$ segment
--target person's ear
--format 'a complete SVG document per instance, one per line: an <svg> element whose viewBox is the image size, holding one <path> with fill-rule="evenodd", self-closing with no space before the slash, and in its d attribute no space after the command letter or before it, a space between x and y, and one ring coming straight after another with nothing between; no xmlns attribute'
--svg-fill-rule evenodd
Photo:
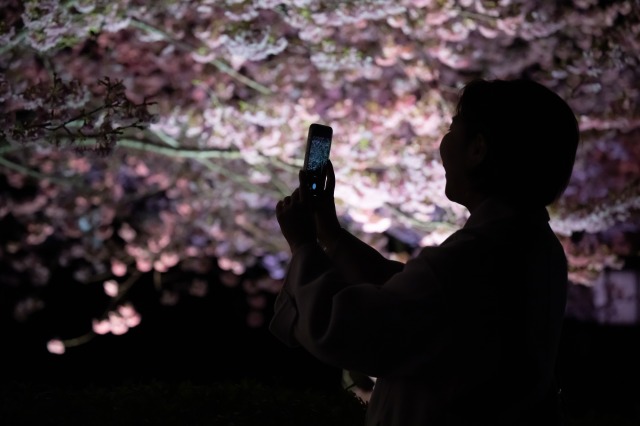
<svg viewBox="0 0 640 426"><path fill-rule="evenodd" d="M467 167L474 168L481 164L485 158L487 154L487 146L486 141L484 137L480 132L474 136L468 146L467 153Z"/></svg>

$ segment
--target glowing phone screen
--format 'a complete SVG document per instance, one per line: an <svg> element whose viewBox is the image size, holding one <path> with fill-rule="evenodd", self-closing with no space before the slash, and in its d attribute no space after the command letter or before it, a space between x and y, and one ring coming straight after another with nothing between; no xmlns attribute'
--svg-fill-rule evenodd
<svg viewBox="0 0 640 426"><path fill-rule="evenodd" d="M327 162L329 157L331 142L327 137L313 136L310 142L309 154L307 168L308 171L316 173L320 173Z"/></svg>
<svg viewBox="0 0 640 426"><path fill-rule="evenodd" d="M314 197L320 194L324 189L324 178L323 173L328 161L329 157L332 139L332 131L331 127L319 124L312 124L309 129L304 165L305 170L308 172L308 187Z"/></svg>

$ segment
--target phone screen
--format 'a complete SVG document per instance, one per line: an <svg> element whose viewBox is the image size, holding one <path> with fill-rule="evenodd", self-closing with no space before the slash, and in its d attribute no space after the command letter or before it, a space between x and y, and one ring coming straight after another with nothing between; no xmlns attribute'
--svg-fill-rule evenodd
<svg viewBox="0 0 640 426"><path fill-rule="evenodd" d="M325 137L319 136L312 136L310 141L309 156L307 167L307 170L311 172L321 172L325 166L329 158L331 140Z"/></svg>
<svg viewBox="0 0 640 426"><path fill-rule="evenodd" d="M317 124L312 124L309 130L304 166L305 170L309 172L308 174L310 179L309 188L314 196L324 189L324 183L322 180L325 167L329 158L332 136L332 131L331 127Z"/></svg>

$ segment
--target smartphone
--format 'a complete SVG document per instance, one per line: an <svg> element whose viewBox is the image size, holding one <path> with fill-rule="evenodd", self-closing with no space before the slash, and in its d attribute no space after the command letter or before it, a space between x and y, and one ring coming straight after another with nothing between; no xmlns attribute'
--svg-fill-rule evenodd
<svg viewBox="0 0 640 426"><path fill-rule="evenodd" d="M314 123L309 128L303 167L309 177L309 191L312 196L316 196L320 194L324 191L325 184L324 177L324 173L329 157L332 139L332 129L330 126Z"/></svg>

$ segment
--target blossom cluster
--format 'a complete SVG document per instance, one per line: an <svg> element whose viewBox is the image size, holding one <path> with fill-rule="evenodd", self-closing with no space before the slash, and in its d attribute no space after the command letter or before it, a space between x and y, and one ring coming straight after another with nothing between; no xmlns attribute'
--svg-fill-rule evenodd
<svg viewBox="0 0 640 426"><path fill-rule="evenodd" d="M534 78L566 98L579 120L582 138L571 182L561 201L550 207L551 223L566 247L573 281L589 286L604 267L621 267L623 257L639 253L640 169L640 87L640 6L636 0L605 3L585 0L558 2L451 0L362 0L346 2L319 0L197 0L152 2L114 1L1 1L3 18L0 28L0 178L0 221L20 225L0 240L0 269L7 272L5 282L20 289L14 317L23 321L44 305L39 295L57 268L71 268L76 281L98 283L117 306L123 306L138 274L153 274L162 303L173 304L185 297L204 296L209 285L240 286L247 295L249 325L261 326L266 295L277 292L290 255L284 239L279 234L273 211L276 202L295 188L309 125L319 121L335 129L331 156L336 172L336 207L344 226L386 255L404 260L426 245L437 245L467 220L467 210L444 197L445 175L437 147L451 120L459 90L472 78ZM128 326L115 306L93 321L93 333L126 331L138 318L130 315ZM60 249L53 260L45 248L54 240ZM173 280L175 271L189 272L193 278ZM109 156L77 155L88 148ZM255 269L266 271L260 277L246 273Z"/></svg>
<svg viewBox="0 0 640 426"><path fill-rule="evenodd" d="M77 80L65 81L54 73L50 82L39 82L21 92L14 89L4 78L0 76L0 86L4 92L0 94L7 104L1 121L0 137L13 145L19 145L45 141L58 146L64 141L73 144L78 152L89 150L108 155L114 147L117 139L127 128L143 129L151 123L154 117L148 110L151 103L146 100L139 104L132 103L125 95L125 88L121 81L112 81L108 76L97 81L98 89L102 94L101 102L89 108L87 104L91 98L89 90Z"/></svg>

